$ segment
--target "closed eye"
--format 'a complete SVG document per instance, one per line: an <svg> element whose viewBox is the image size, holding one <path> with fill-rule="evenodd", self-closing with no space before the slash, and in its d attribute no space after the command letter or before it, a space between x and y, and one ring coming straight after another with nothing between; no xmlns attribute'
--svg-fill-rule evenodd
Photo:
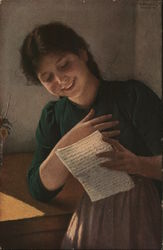
<svg viewBox="0 0 163 250"><path fill-rule="evenodd" d="M51 74L47 75L47 77L43 79L43 82L51 82L52 81L54 77L53 73L49 73Z"/></svg>
<svg viewBox="0 0 163 250"><path fill-rule="evenodd" d="M66 69L69 65L69 61L67 61L63 63L58 66L59 69L62 70Z"/></svg>

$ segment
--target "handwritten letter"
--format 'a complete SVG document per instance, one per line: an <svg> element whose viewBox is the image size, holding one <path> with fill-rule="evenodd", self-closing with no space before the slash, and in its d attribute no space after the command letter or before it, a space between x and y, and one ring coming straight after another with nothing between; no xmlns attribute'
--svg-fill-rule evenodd
<svg viewBox="0 0 163 250"><path fill-rule="evenodd" d="M77 178L82 185L92 201L97 201L118 193L121 192L128 191L134 187L134 183L131 177L126 173L122 171L116 171L101 167L99 164L103 162L108 161L108 158L97 158L96 154L103 151L108 151L112 150L112 146L102 140L101 132L97 131L79 141L71 145L57 150L56 153L59 158L72 174L76 178Z"/></svg>

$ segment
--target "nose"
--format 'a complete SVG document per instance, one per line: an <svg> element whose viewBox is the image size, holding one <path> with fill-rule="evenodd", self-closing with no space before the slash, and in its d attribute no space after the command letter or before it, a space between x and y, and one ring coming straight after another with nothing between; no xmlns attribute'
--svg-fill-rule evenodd
<svg viewBox="0 0 163 250"><path fill-rule="evenodd" d="M69 77L65 75L61 74L56 74L55 77L55 82L59 83L57 84L61 86L61 88L65 86L68 82L69 81Z"/></svg>
<svg viewBox="0 0 163 250"><path fill-rule="evenodd" d="M54 79L54 80L57 84L61 85L63 77L61 74L56 73Z"/></svg>

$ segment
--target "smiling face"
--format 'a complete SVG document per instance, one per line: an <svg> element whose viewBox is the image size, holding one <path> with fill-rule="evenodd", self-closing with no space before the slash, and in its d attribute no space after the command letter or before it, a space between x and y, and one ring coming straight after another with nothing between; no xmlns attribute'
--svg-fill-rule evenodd
<svg viewBox="0 0 163 250"><path fill-rule="evenodd" d="M78 99L82 98L87 90L88 82L94 77L87 67L87 63L88 57L86 51L82 50L79 56L75 54L71 53L55 54L50 54L44 57L41 62L39 69L37 73L38 78L44 87L53 95L66 96L74 102L78 103Z"/></svg>

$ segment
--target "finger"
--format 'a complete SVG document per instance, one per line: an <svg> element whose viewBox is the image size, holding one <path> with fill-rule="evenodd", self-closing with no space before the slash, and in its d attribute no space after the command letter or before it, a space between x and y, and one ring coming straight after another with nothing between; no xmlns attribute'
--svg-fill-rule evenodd
<svg viewBox="0 0 163 250"><path fill-rule="evenodd" d="M106 151L98 153L95 155L98 157L113 157L114 153L115 152L110 151ZM110 153L112 152L112 154Z"/></svg>
<svg viewBox="0 0 163 250"><path fill-rule="evenodd" d="M119 121L109 121L111 122L106 122L95 125L94 124L94 128L100 131L103 131L101 130L112 128L118 125L119 123Z"/></svg>
<svg viewBox="0 0 163 250"><path fill-rule="evenodd" d="M106 157L111 159L112 160L117 160L124 159L124 153L120 152L110 151L106 151L98 153L95 155L98 157Z"/></svg>
<svg viewBox="0 0 163 250"><path fill-rule="evenodd" d="M102 140L105 142L106 142L112 146L113 150L117 152L121 151L123 151L119 149L119 146L117 149L117 144L113 142L117 142L116 141L118 142L118 140L110 138L107 136L106 137L104 133L103 135L104 132L102 132Z"/></svg>
<svg viewBox="0 0 163 250"><path fill-rule="evenodd" d="M109 136L109 138L118 136L120 134L120 130L111 130L113 131L109 131L101 132L103 136L104 137L108 138Z"/></svg>
<svg viewBox="0 0 163 250"><path fill-rule="evenodd" d="M129 169L126 161L124 158L124 160L108 161L101 163L100 164L101 167L104 167L114 170L129 171L127 170Z"/></svg>
<svg viewBox="0 0 163 250"><path fill-rule="evenodd" d="M112 164L110 164L110 161L105 162L100 164L100 167L104 167L109 169L111 170L122 171L132 175L135 174L136 174L136 170L129 165L127 161L123 160L115 162L112 162Z"/></svg>
<svg viewBox="0 0 163 250"><path fill-rule="evenodd" d="M107 121L112 118L112 114L106 114L108 115L103 115L95 118L91 120L91 125L93 126L103 122Z"/></svg>
<svg viewBox="0 0 163 250"><path fill-rule="evenodd" d="M112 144L110 145L114 147L112 148L115 148L119 151L126 151L126 149L123 145L118 142L118 140L113 139L105 137L101 138L104 140L102 141L109 142L107 143Z"/></svg>
<svg viewBox="0 0 163 250"><path fill-rule="evenodd" d="M81 120L81 122L85 122L91 120L94 116L95 112L94 109L91 109L87 115Z"/></svg>

